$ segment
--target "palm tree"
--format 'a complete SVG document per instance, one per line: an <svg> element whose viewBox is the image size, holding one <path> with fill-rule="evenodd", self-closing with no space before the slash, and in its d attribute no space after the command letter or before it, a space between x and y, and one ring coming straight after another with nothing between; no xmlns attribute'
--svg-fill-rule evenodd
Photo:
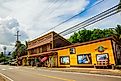
<svg viewBox="0 0 121 81"><path fill-rule="evenodd" d="M16 48L14 52L12 54L13 58L22 56L27 54L27 46L23 44L19 41L17 41L15 46Z"/></svg>
<svg viewBox="0 0 121 81"><path fill-rule="evenodd" d="M115 29L115 34L114 35L119 42L121 42L121 25L117 25L117 27Z"/></svg>

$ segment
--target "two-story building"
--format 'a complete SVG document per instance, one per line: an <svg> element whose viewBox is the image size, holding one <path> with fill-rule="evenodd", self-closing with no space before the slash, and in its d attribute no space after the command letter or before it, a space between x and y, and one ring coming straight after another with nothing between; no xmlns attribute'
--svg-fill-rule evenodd
<svg viewBox="0 0 121 81"><path fill-rule="evenodd" d="M54 32L51 32L45 35L35 39L31 41L27 42L28 46L28 55L24 56L22 56L22 64L25 65L33 65L37 64L35 62L41 63L42 66L55 66L59 65L57 63L58 56L57 58L57 52L55 51L51 51L51 49L57 48L70 45L71 43L65 39L61 36Z"/></svg>

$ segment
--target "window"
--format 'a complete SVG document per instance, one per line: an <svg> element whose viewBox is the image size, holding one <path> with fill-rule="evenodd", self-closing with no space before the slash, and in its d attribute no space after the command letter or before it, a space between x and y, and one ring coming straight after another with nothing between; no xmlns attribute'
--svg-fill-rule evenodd
<svg viewBox="0 0 121 81"><path fill-rule="evenodd" d="M66 65L70 64L70 60L69 56L61 56L60 59L60 64L62 64Z"/></svg>
<svg viewBox="0 0 121 81"><path fill-rule="evenodd" d="M42 52L47 52L47 45L43 45L42 48Z"/></svg>
<svg viewBox="0 0 121 81"><path fill-rule="evenodd" d="M92 63L91 58L91 54L80 54L82 55L77 55L77 58L78 64L91 64Z"/></svg>
<svg viewBox="0 0 121 81"><path fill-rule="evenodd" d="M75 53L75 48L70 48L70 54L75 54L76 52Z"/></svg>
<svg viewBox="0 0 121 81"><path fill-rule="evenodd" d="M108 61L108 54L97 54L97 61Z"/></svg>
<svg viewBox="0 0 121 81"><path fill-rule="evenodd" d="M39 53L42 53L42 47L39 47Z"/></svg>
<svg viewBox="0 0 121 81"><path fill-rule="evenodd" d="M37 49L35 48L31 50L31 54L36 54L37 53Z"/></svg>

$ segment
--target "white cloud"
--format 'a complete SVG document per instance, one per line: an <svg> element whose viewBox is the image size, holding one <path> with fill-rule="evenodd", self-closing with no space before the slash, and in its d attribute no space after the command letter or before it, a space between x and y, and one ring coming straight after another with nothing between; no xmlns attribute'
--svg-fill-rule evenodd
<svg viewBox="0 0 121 81"><path fill-rule="evenodd" d="M79 12L84 9L89 2L86 0L75 0L77 1L73 0L13 0L11 1L5 1L7 2L1 1L1 4L6 8L2 8L3 13L0 14L0 16L4 17L8 16L16 18L21 26L20 29L25 29L23 30L27 32L25 33L28 33L29 39L33 39L34 37L38 36L43 32L57 24L64 20L65 20L65 16L67 18L73 15L78 13ZM10 12L7 14L2 14L6 12ZM54 2L56 1L56 3ZM9 10L11 11L8 11Z"/></svg>
<svg viewBox="0 0 121 81"><path fill-rule="evenodd" d="M4 45L7 41L8 44L8 39L10 43L13 43L15 40L14 34L15 34L17 30L20 30L21 36L21 40L29 40L33 39L39 36L40 36L41 33L47 30L61 22L74 15L84 10L88 4L89 4L90 0L0 0L0 23L3 25L0 25L0 36L2 36L0 40L0 42L5 42ZM111 6L117 3L118 0L105 0L106 2L99 5L92 9L87 11L86 16L81 16L83 17L76 18L54 29L57 32L61 32L61 31L66 29L78 23L83 21L91 16L92 16L100 12L101 12L101 8L103 10L107 9L107 6ZM28 38L29 36L29 39Z"/></svg>
<svg viewBox="0 0 121 81"><path fill-rule="evenodd" d="M20 26L18 22L15 18L7 17L3 19L0 18L0 44L4 46L4 45L8 47L10 47L14 45L12 44L16 41L16 37L14 35L17 33L15 32L19 30L21 34L23 35L21 40L23 40L27 39L28 36L27 35L24 31L25 30L21 30L19 29L20 27ZM1 47L0 49L2 49Z"/></svg>

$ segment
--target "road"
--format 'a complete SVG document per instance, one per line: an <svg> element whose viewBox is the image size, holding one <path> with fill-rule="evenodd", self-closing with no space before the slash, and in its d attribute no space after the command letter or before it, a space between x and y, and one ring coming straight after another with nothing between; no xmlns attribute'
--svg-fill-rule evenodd
<svg viewBox="0 0 121 81"><path fill-rule="evenodd" d="M21 67L11 66L5 65L0 65L0 73L6 76L7 76L8 79L10 79L10 81L121 81L121 77L106 76L102 75L95 75L80 73L63 72L55 71L44 70L39 68Z"/></svg>

